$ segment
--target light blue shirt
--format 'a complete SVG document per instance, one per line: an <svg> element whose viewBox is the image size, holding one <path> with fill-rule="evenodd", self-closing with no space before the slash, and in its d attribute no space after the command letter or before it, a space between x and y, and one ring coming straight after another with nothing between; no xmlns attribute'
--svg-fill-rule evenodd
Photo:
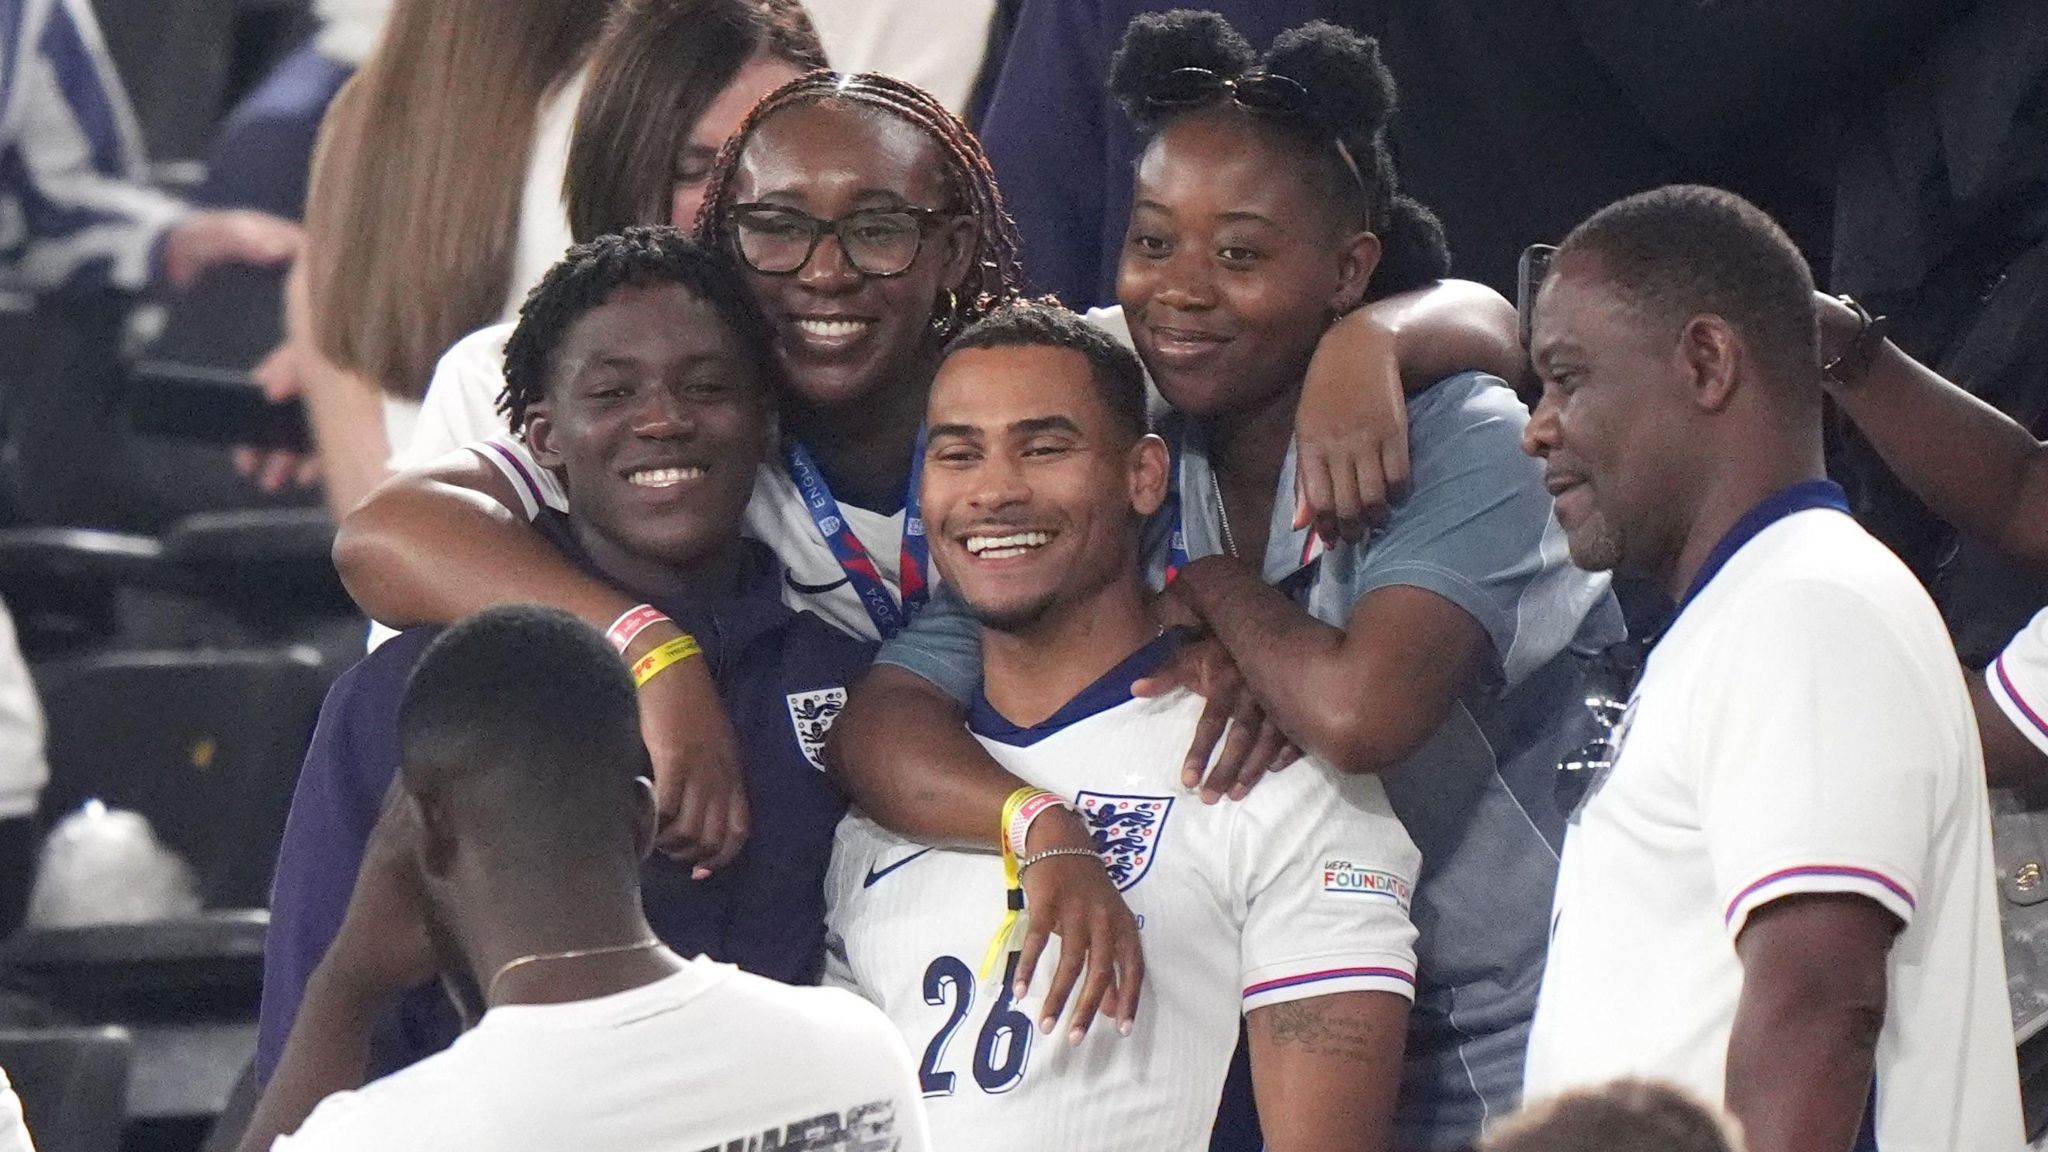
<svg viewBox="0 0 2048 1152"><path fill-rule="evenodd" d="M1340 544L1317 556L1307 531L1292 528L1292 446L1276 494L1262 574L1318 620L1344 628L1357 604L1374 590L1399 585L1426 589L1459 606L1484 628L1492 650L1487 672L1421 749L1382 778L1391 802L1424 856L1414 908L1421 982L1411 1026L1397 1126L1404 1146L1447 1151L1467 1146L1483 1123L1510 1113L1519 1102L1523 1058L1542 971L1564 819L1554 800L1555 764L1592 735L1581 700L1580 657L1623 638L1623 627L1606 578L1573 567L1537 462L1520 451L1527 410L1499 379L1469 372L1440 382L1409 401L1412 482L1384 528L1359 545ZM1153 586L1163 586L1171 533L1179 527L1191 559L1221 553L1214 483L1199 425L1176 414L1162 425L1176 460L1175 496L1148 531L1147 562ZM930 605L877 658L923 676L965 702L980 683L979 628L943 584Z"/></svg>

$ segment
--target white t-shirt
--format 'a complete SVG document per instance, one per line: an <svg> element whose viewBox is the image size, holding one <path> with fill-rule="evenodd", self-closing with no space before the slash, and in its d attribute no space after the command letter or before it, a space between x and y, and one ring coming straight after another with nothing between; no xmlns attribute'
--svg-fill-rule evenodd
<svg viewBox="0 0 2048 1152"><path fill-rule="evenodd" d="M1268 778L1243 802L1205 806L1179 784L1180 760L1204 703L1185 691L1152 700L1132 700L1127 687L1140 666L1126 662L1044 725L1019 732L977 707L973 727L992 756L1026 781L1073 798L1090 817L1104 861L1142 927L1146 962L1144 999L1129 1037L1099 1020L1079 1047L1032 1029L1060 952L1056 937L1040 960L1029 996L1019 1005L1009 994L1015 954L982 979L978 971L1004 912L1003 866L995 854L932 848L901 839L856 813L841 824L827 881L828 982L845 983L881 1006L922 1061L919 1071L937 1147L982 1152L1171 1152L1206 1149L1243 1012L1295 1000L1359 990L1413 997L1415 931L1405 909L1421 860L1374 777L1345 777L1310 761Z"/></svg>
<svg viewBox="0 0 2048 1152"><path fill-rule="evenodd" d="M558 1152L567 1149L603 1149L607 1152L718 1152L729 1147L930 1149L909 1055L886 1021L870 1006L837 989L789 987L698 958L676 975L632 991L567 1005L495 1007L447 1050L360 1089L323 1100L297 1133L275 1143L280 1151Z"/></svg>
<svg viewBox="0 0 2048 1152"><path fill-rule="evenodd" d="M564 197L565 177L576 112L588 78L587 68L564 82L538 109L521 198L516 239L506 301L500 317L505 322L514 321L529 292L573 244Z"/></svg>
<svg viewBox="0 0 2048 1152"><path fill-rule="evenodd" d="M1912 1152L2011 1152L2022 1140L2015 1056L2006 1004L1981 752L1967 694L1941 617L1903 564L1831 503L1840 494L1816 482L1775 497L1743 526L1763 524L1694 597L1653 651L1623 724L1615 767L1593 785L1568 830L1552 917L1552 943L1527 1061L1527 1100L1624 1076L1663 1077L1715 1101L1723 1098L1728 1044L1744 978L1734 944L1749 915L1768 902L1799 893L1853 893L1873 900L1905 924L1888 954L1886 1015L1875 1053L1875 1147Z"/></svg>
<svg viewBox="0 0 2048 1152"><path fill-rule="evenodd" d="M12 1089L4 1069L0 1069L0 1152L35 1152L35 1147L26 1126L20 1101Z"/></svg>
<svg viewBox="0 0 2048 1152"><path fill-rule="evenodd" d="M912 82L937 96L953 112L964 115L987 51L989 31L998 0L803 0L832 66L843 72L878 72Z"/></svg>
<svg viewBox="0 0 2048 1152"><path fill-rule="evenodd" d="M1986 671L1985 676L1991 696L2014 726L2044 753L2048 753L2048 610L2044 610L2030 621Z"/></svg>

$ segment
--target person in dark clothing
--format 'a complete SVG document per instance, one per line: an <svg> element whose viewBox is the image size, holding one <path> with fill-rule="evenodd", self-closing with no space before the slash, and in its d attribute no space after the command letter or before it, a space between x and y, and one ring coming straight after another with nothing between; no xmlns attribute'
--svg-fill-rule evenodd
<svg viewBox="0 0 2048 1152"><path fill-rule="evenodd" d="M544 517L540 527L556 547L588 572L645 601L685 632L648 654L628 647L641 685L682 659L704 658L739 732L753 832L735 863L707 877L658 855L645 866L642 881L648 921L666 944L684 956L700 953L785 982L815 982L823 962L823 876L845 802L818 768L819 751L848 683L867 664L868 646L780 603L781 572L764 548L740 537L741 516L769 437L772 403L767 330L740 290L730 265L667 228L638 228L573 249L528 300L508 351L506 410L540 460L576 494L573 513ZM366 846L398 764L397 714L410 670L439 630L421 627L388 642L337 682L324 708L294 801L276 875L262 1005L258 1074L273 1072L311 974L340 927ZM379 1028L372 1065L380 1073L408 1065L451 1042L457 1022L448 1002L432 987L417 989Z"/></svg>
<svg viewBox="0 0 2048 1152"><path fill-rule="evenodd" d="M2039 440L2048 434L2048 206L2048 16L2036 0L1986 0L1890 80L1881 97L1858 108L1846 126L1837 198L1832 286L1888 319L1890 337L1909 355L2024 426ZM2048 599L2048 580L1985 535L1959 532L1928 509L1880 458L1894 456L1883 432L1860 427L1832 452L1831 471L1843 482L1858 516L1928 582L1967 666L1981 669Z"/></svg>
<svg viewBox="0 0 2048 1152"><path fill-rule="evenodd" d="M1823 129L1828 113L1892 74L1895 63L1970 5L1936 0L1821 0L1793 5L1705 5L1689 0L1297 0L1025 0L983 126L983 138L1030 255L1032 284L1078 306L1111 302L1139 143L1103 94L1110 54L1133 16L1180 7L1215 9L1261 47L1281 30L1320 16L1376 39L1402 86L1402 106L1390 129L1406 192L1433 206L1453 244L1453 274L1512 293L1518 254L1530 242L1553 242L1591 212L1616 198L1681 179L1720 184L1742 192L1782 219L1810 258L1822 261L1828 244L1827 199L1835 176Z"/></svg>

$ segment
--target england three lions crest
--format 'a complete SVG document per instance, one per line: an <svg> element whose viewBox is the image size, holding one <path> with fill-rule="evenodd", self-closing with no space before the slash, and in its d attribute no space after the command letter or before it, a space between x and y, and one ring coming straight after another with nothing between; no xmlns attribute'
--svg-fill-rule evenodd
<svg viewBox="0 0 2048 1152"><path fill-rule="evenodd" d="M808 692L787 694L786 701L797 742L806 759L819 771L825 771L822 755L832 725L845 703L848 694L842 686Z"/></svg>
<svg viewBox="0 0 2048 1152"><path fill-rule="evenodd" d="M1076 804L1089 822L1095 845L1109 875L1119 891L1129 890L1143 878L1153 863L1173 801L1172 797L1112 795L1082 791L1076 795Z"/></svg>

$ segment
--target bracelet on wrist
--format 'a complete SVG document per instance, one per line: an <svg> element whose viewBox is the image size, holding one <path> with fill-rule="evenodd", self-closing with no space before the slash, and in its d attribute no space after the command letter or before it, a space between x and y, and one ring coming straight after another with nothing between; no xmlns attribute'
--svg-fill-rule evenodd
<svg viewBox="0 0 2048 1152"><path fill-rule="evenodd" d="M1034 789L1029 797L1017 804L1015 811L1005 823L1005 832L1011 854L1020 859L1026 855L1030 829L1039 817L1055 809L1074 810L1072 804L1063 797L1050 791Z"/></svg>
<svg viewBox="0 0 2048 1152"><path fill-rule="evenodd" d="M643 687L661 672L682 661L701 654L701 647L694 636L687 633L659 645L633 664L631 670L635 688Z"/></svg>
<svg viewBox="0 0 2048 1152"><path fill-rule="evenodd" d="M1047 859L1065 856L1084 856L1093 859L1100 865L1102 859L1095 849L1071 846L1061 846L1042 850L1021 860L1018 865L1019 878L1032 866Z"/></svg>
<svg viewBox="0 0 2048 1152"><path fill-rule="evenodd" d="M616 651L623 655L637 638L650 627L659 623L672 622L668 616L650 605L642 604L628 610L619 616L605 632L606 639Z"/></svg>
<svg viewBox="0 0 2048 1152"><path fill-rule="evenodd" d="M1842 353L1824 363L1821 370L1824 381L1839 388L1852 388L1862 382L1888 338L1888 317L1874 316L1851 296L1844 294L1836 298L1856 314L1859 320L1858 330Z"/></svg>

